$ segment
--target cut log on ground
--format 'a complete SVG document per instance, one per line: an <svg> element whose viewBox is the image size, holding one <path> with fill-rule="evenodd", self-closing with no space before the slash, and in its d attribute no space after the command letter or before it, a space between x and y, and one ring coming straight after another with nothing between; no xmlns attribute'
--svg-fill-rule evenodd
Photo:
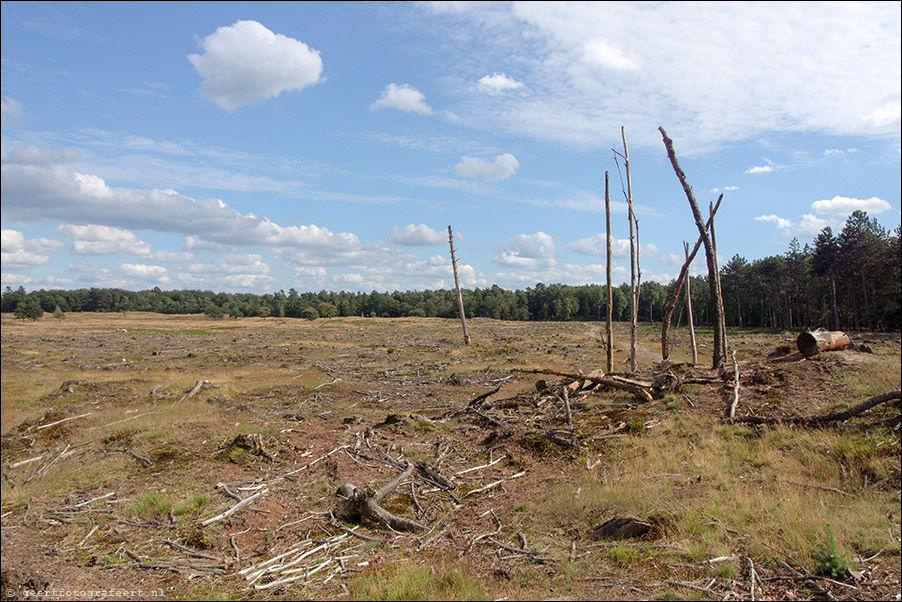
<svg viewBox="0 0 902 602"><path fill-rule="evenodd" d="M828 331L820 330L800 334L797 340L797 346L800 352L806 356L812 356L817 354L822 351L836 351L844 349L851 343L850 338L844 332L836 331Z"/></svg>

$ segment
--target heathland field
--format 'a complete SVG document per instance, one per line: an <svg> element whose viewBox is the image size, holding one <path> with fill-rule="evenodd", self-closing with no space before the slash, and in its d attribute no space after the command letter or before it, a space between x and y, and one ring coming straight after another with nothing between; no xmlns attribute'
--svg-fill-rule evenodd
<svg viewBox="0 0 902 602"><path fill-rule="evenodd" d="M710 370L710 332L700 332L700 365L689 365L688 331L677 330L673 365L660 365L659 326L640 326L636 373L628 375L630 335L626 324L615 324L615 374L605 374L604 323L469 321L472 344L464 346L459 321L427 318L227 319L135 313L69 315L26 322L2 315L2 599L340 599L353 600L544 599L898 599L900 587L900 410L898 394L852 416L814 422L795 417L830 416L900 387L900 336L852 334L853 348L806 357L794 352L796 332L729 330L730 360L723 375Z"/></svg>

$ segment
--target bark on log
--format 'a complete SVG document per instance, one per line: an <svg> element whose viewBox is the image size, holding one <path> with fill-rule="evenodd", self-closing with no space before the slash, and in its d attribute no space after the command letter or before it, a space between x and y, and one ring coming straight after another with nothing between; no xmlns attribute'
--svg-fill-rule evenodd
<svg viewBox="0 0 902 602"><path fill-rule="evenodd" d="M833 351L845 349L850 343L850 339L844 332L836 331L828 331L820 330L800 334L797 340L797 346L800 352L806 356L812 356L817 354L821 351Z"/></svg>

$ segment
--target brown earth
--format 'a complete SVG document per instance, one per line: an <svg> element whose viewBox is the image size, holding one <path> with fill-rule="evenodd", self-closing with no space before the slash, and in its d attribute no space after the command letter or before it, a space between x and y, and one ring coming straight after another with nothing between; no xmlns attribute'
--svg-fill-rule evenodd
<svg viewBox="0 0 902 602"><path fill-rule="evenodd" d="M589 527L560 520L537 526L529 510L554 491L614 468L609 441L651 430L675 404L686 418L720 422L732 396L732 365L723 379L705 366L678 364L667 369L681 379L709 380L684 387L666 399L644 404L628 391L581 386L570 378L522 372L532 369L590 373L604 367L603 324L469 321L473 345L463 346L458 321L430 319L374 319L213 321L190 316L71 314L65 319L23 323L2 316L2 452L3 458L2 599L293 599L392 598L385 590L369 591L360 583L375 573L387 582L408 563L445 582L418 590L424 596L550 599L748 598L751 566L740 553L737 573L714 579L704 558L644 556L634 563L615 563ZM776 348L794 345L792 333L730 333L740 366L740 415L811 415L833 410L843 393L836 380L849 372L866 374L875 357L899 356L899 336L852 337L876 353L853 349L804 359L792 352L769 358ZM861 577L852 585L794 574L774 559L757 559L757 599L899 599L899 544L877 560L857 567ZM384 509L428 526L424 532L398 533L365 521L358 528L332 520L338 486L347 483L376 490L400 473L403 462L422 463L438 475L428 482L419 470L383 499ZM648 379L661 371L655 326L642 327L637 378ZM856 428L895 429L895 458L899 452L897 403L858 418ZM681 548L667 539L667 519L662 517L645 537L622 544L644 550ZM618 323L616 367L628 369L629 334ZM238 503L228 493L252 500L230 516L202 525ZM677 331L675 359L686 361L686 331ZM467 594L465 578L476 579L489 592ZM561 392L567 384L573 417L569 428ZM592 527L614 517L603 507L597 508ZM899 512L890 520L898 534ZM890 487L899 490L898 470Z"/></svg>

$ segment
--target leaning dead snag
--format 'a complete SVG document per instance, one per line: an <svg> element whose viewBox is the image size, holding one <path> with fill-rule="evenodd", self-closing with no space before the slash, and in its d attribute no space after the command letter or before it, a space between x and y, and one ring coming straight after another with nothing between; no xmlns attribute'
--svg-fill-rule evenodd
<svg viewBox="0 0 902 602"><path fill-rule="evenodd" d="M712 242L691 188L682 169L679 164L673 146L673 142L667 135L663 127L659 127L672 166L683 188L689 202L694 218L705 248L709 276L710 300L713 315L714 333L713 369L721 369L724 360L723 353L723 337L722 326L724 322L722 314L723 304L717 301L720 297L715 254Z"/></svg>
<svg viewBox="0 0 902 602"><path fill-rule="evenodd" d="M674 310L680 293L680 289L684 281L688 284L689 280L689 268L696 255L703 243L702 237L699 237L691 253L687 251L686 259L677 278L671 295L667 302L662 320L662 360L668 360L670 352L670 346L668 340L668 336L672 314ZM710 226L711 222L719 207L723 197L722 193L713 209L711 216L706 227ZM694 359L693 364L697 364L697 358L694 338L693 343ZM684 248L688 250L688 244L684 243ZM691 294L687 285L687 295Z"/></svg>
<svg viewBox="0 0 902 602"><path fill-rule="evenodd" d="M448 233L452 265L458 304L459 311L462 324L465 345L470 345L470 336L468 332L464 307L459 281L452 231L450 224L448 227Z"/></svg>
<svg viewBox="0 0 902 602"><path fill-rule="evenodd" d="M725 312L723 304L722 286L721 281L720 269L717 258L717 248L714 219L715 210L713 203L709 203L709 224L708 226L711 239L711 243L714 259L715 275L717 295L714 300L718 307L715 314L720 316L721 345L720 354L724 361L726 361L727 355L727 335L725 317Z"/></svg>
<svg viewBox="0 0 902 602"><path fill-rule="evenodd" d="M410 463L406 469L391 481L376 491L369 489L363 490L350 483L343 484L336 492L340 499L334 511L335 515L340 519L354 522L358 522L362 517L374 523L398 531L405 531L409 532L427 530L428 527L410 519L394 515L380 506L380 501L399 486L403 480L407 478L413 473L414 465Z"/></svg>
<svg viewBox="0 0 902 602"><path fill-rule="evenodd" d="M844 421L878 405L902 398L902 390L895 390L873 396L862 403L842 411L822 415L802 416L769 417L761 416L748 416L725 419L724 422L732 423L757 424L783 424L816 425L839 421Z"/></svg>

